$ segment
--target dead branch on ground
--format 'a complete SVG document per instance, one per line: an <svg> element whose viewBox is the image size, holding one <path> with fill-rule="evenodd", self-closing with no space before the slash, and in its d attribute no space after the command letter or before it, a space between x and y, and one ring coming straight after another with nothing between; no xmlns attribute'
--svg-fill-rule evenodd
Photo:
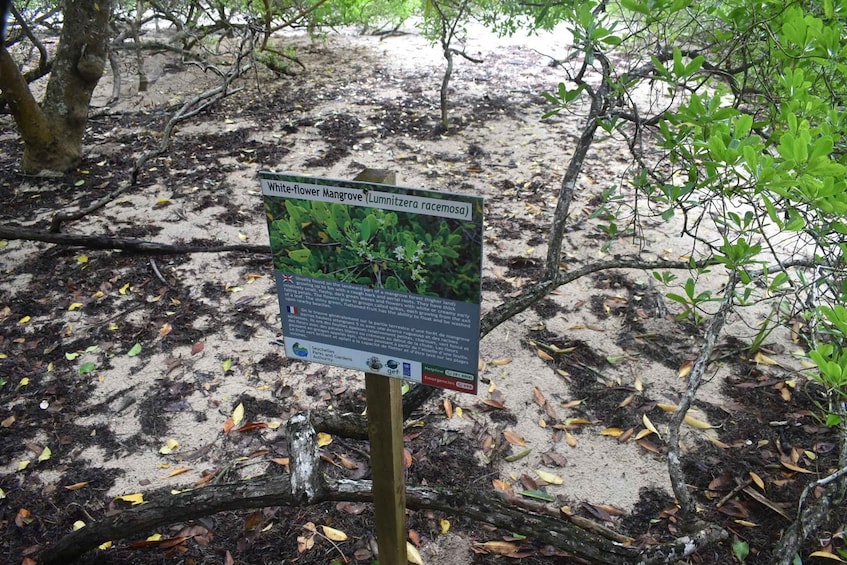
<svg viewBox="0 0 847 565"><path fill-rule="evenodd" d="M157 497L143 505L124 510L69 534L40 551L38 561L46 564L67 563L107 541L115 541L143 535L158 527L207 516L220 512L275 506L302 507L333 501L372 502L372 482L330 478L321 473L316 431L307 415L299 414L291 418L286 427L290 458L288 479L266 478L230 484L212 485L177 494ZM666 563L681 559L722 538L726 534L715 528L708 528L669 543L646 547L623 544L583 528L564 517L559 517L556 509L544 507L532 510L514 504L497 492L485 493L457 488L407 487L407 507L414 510L430 509L463 516L509 531L523 534L584 559L603 564Z"/></svg>

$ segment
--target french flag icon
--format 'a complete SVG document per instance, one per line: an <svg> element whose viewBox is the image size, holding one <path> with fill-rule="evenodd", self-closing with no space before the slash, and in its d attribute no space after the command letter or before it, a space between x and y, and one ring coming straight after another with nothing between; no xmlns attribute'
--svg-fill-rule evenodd
<svg viewBox="0 0 847 565"><path fill-rule="evenodd" d="M298 315L300 313L300 309L298 307L291 305L287 305L286 308L287 313L294 315Z"/></svg>

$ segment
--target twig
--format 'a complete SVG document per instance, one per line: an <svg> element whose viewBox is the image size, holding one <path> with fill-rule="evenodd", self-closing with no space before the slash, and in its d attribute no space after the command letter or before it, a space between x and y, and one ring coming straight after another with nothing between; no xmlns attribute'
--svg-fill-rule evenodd
<svg viewBox="0 0 847 565"><path fill-rule="evenodd" d="M669 422L668 451L668 467L672 488L682 512L682 519L690 524L696 523L696 503L686 485L681 467L679 439L680 428L686 414L696 396L711 358L717 338L723 328L728 313L734 303L735 289L738 279L738 275L734 271L729 274L729 279L724 288L724 295L720 307L711 320L705 333L701 350L693 365L689 378L687 388Z"/></svg>
<svg viewBox="0 0 847 565"><path fill-rule="evenodd" d="M167 286L171 285L165 280L160 271L154 258L150 256L149 262L153 271L156 276L161 282Z"/></svg>

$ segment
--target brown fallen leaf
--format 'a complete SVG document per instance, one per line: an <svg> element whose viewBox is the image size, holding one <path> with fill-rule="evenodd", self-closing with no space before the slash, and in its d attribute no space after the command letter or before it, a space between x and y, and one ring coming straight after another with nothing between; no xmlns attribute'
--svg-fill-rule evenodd
<svg viewBox="0 0 847 565"><path fill-rule="evenodd" d="M527 441L515 432L506 429L503 433L504 438L511 444L517 446L525 446Z"/></svg>
<svg viewBox="0 0 847 565"><path fill-rule="evenodd" d="M538 387L533 387L533 397L534 401L538 406L543 407L547 404L546 399L541 391Z"/></svg>
<svg viewBox="0 0 847 565"><path fill-rule="evenodd" d="M80 482L65 486L64 488L67 490L74 491L83 488L89 484L86 480L85 482Z"/></svg>
<svg viewBox="0 0 847 565"><path fill-rule="evenodd" d="M803 468L789 461L784 458L780 458L780 462L782 466L792 471L809 474L813 474L813 471Z"/></svg>
<svg viewBox="0 0 847 565"><path fill-rule="evenodd" d="M551 355L539 348L540 349L536 349L537 356L546 361L553 361L554 359Z"/></svg>
<svg viewBox="0 0 847 565"><path fill-rule="evenodd" d="M452 403L449 398L445 398L443 401L443 405L445 413L448 419L452 418L453 416L453 408Z"/></svg>
<svg viewBox="0 0 847 565"><path fill-rule="evenodd" d="M518 545L511 542L493 540L478 545L483 548L488 552L500 555L510 555L516 553L518 549Z"/></svg>
<svg viewBox="0 0 847 565"><path fill-rule="evenodd" d="M656 445L649 441L645 439L640 439L636 441L639 446L646 450L656 454L661 453L659 449Z"/></svg>

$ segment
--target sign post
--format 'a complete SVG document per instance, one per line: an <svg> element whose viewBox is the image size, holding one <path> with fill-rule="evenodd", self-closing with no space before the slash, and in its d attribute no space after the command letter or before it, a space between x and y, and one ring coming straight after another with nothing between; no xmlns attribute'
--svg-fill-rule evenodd
<svg viewBox="0 0 847 565"><path fill-rule="evenodd" d="M260 172L282 319L285 350L289 358L365 371L375 518L381 565L407 564L401 379L472 394L477 393L482 260L483 202L479 197L395 186L395 174L389 170L367 169L352 181L317 178L268 172Z"/></svg>
<svg viewBox="0 0 847 565"><path fill-rule="evenodd" d="M406 496L403 457L403 428L401 380L366 372L366 394L372 475L372 492L374 500L375 521L380 563L386 565L403 565L407 564L405 506ZM366 169L353 180L392 185L397 183L395 173L386 170Z"/></svg>

